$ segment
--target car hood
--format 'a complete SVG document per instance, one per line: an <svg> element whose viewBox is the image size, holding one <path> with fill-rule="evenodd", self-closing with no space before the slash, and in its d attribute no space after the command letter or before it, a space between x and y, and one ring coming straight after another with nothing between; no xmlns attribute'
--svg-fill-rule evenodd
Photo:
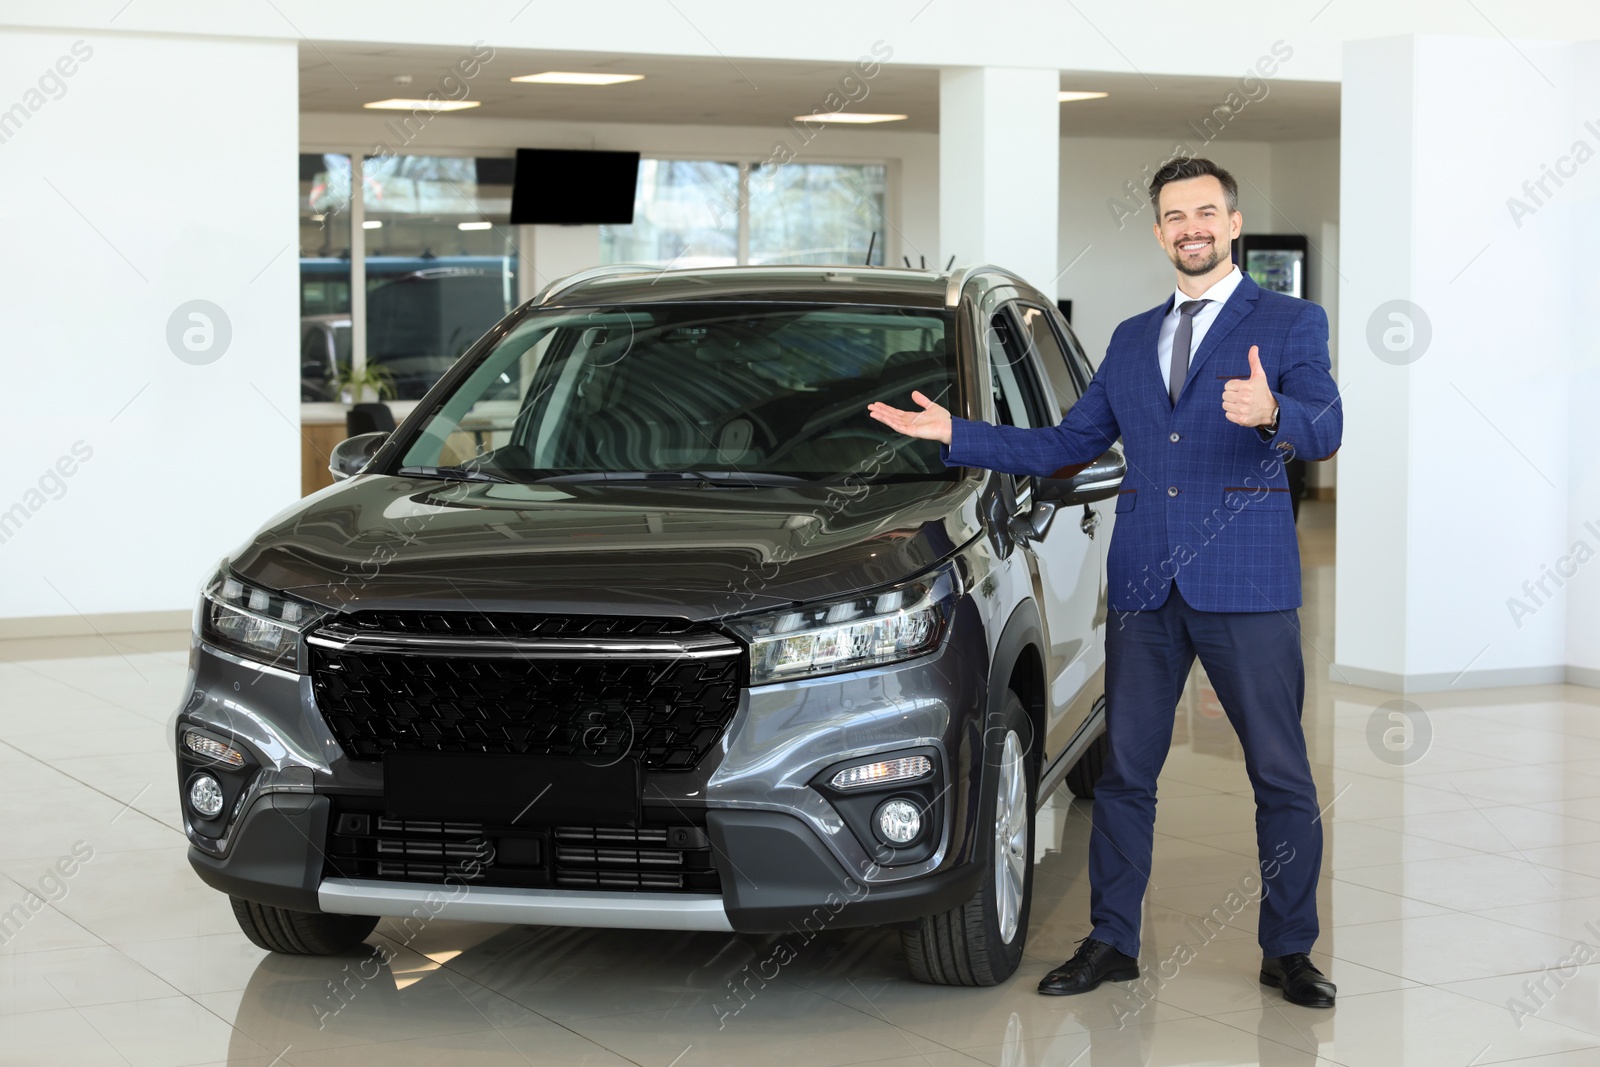
<svg viewBox="0 0 1600 1067"><path fill-rule="evenodd" d="M318 492L283 512L230 558L233 570L242 578L334 609L495 610L714 618L845 595L912 575L947 556L979 533L974 480L793 487L706 487L629 484L531 485L442 481L368 474Z"/></svg>

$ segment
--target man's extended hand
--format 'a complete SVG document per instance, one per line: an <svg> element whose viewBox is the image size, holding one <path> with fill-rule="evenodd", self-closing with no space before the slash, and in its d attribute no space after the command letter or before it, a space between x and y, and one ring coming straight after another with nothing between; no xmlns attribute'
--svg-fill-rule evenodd
<svg viewBox="0 0 1600 1067"><path fill-rule="evenodd" d="M1269 387L1266 376L1259 360L1259 346L1251 346L1248 355L1251 373L1248 379L1233 379L1225 384L1223 396L1223 409L1226 417L1232 422L1242 426L1255 427L1272 424L1277 418L1278 404Z"/></svg>
<svg viewBox="0 0 1600 1067"><path fill-rule="evenodd" d="M927 397L919 391L914 391L911 398L923 409L919 412L899 410L881 402L870 403L867 410L872 417L901 433L914 438L937 441L949 446L951 439L951 417L949 411Z"/></svg>

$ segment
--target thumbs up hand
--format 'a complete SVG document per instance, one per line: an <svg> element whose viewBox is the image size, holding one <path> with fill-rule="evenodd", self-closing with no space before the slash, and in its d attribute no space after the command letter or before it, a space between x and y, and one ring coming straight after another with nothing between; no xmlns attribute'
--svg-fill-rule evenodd
<svg viewBox="0 0 1600 1067"><path fill-rule="evenodd" d="M1269 387L1266 375L1260 363L1258 346L1251 346L1248 356L1251 373L1248 379L1231 379L1225 385L1223 395L1223 411L1228 420L1241 426L1252 427L1270 425L1277 421L1278 404Z"/></svg>

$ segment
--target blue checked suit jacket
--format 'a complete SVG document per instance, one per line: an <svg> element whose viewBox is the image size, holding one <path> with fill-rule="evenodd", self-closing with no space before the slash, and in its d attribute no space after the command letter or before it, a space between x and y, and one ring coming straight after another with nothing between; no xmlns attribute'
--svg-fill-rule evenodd
<svg viewBox="0 0 1600 1067"><path fill-rule="evenodd" d="M1041 476L1093 461L1121 436L1129 470L1115 501L1116 518L1107 561L1110 609L1121 611L1151 610L1164 603L1175 580L1185 600L1199 610L1226 612L1285 610L1301 605L1300 560L1284 463L1287 458L1327 459L1339 448L1342 434L1342 407L1329 367L1327 314L1317 304L1262 289L1247 274L1218 314L1194 355L1177 404L1170 403L1158 363L1157 334L1173 300L1120 323L1091 385L1056 427L1024 429L953 418L951 445L940 449L946 464ZM1259 359L1280 408L1277 431L1271 435L1227 421L1222 408L1223 387L1229 379L1249 377L1248 349L1259 345Z"/></svg>

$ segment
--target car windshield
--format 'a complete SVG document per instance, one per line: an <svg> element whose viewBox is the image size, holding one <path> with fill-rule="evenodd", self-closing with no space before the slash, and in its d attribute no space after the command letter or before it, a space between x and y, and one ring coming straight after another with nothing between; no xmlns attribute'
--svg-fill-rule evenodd
<svg viewBox="0 0 1600 1067"><path fill-rule="evenodd" d="M399 473L514 481L594 481L657 480L665 484L786 484L801 481L944 479L953 475L940 460L938 444L891 434L865 412L875 399L909 409L913 389L949 406L953 373L947 340L954 318L943 310L812 304L694 303L626 306L535 312L520 321L437 406L401 456Z"/></svg>

